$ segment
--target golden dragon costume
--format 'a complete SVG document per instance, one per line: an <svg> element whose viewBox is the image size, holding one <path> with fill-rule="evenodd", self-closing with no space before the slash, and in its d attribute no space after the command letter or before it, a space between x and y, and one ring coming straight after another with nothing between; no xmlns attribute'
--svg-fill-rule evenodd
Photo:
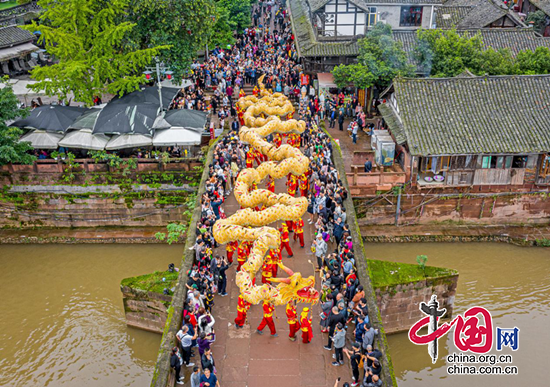
<svg viewBox="0 0 550 387"><path fill-rule="evenodd" d="M297 149L287 144L277 147L264 139L272 133L303 133L306 127L305 122L292 119L283 121L279 118L295 112L292 103L283 95L279 93L272 94L266 91L262 83L260 77L261 97L249 96L240 98L237 104L244 113L243 118L246 126L242 126L239 133L240 140L267 155L270 161L262 163L258 168L250 168L240 171L234 190L237 201L243 208L228 218L219 220L214 224L213 231L214 237L218 243L223 244L236 240L254 242L249 256L236 276L236 283L244 299L253 305L265 301L278 305L286 304L293 299L299 302L314 303L319 300L319 293L314 288L315 276L304 277L281 264L278 265L287 273L288 278L273 278L269 280L277 285L266 284L259 286L254 284L253 279L262 266L269 250L279 248L281 241L280 233L275 228L266 226L277 221L297 220L303 216L308 206L307 197L295 198L287 194L276 194L264 189L256 189L250 192L251 187L259 183L269 175L276 180L289 174L302 175L308 170L310 160ZM264 210L256 212L253 208L261 205L266 206Z"/></svg>

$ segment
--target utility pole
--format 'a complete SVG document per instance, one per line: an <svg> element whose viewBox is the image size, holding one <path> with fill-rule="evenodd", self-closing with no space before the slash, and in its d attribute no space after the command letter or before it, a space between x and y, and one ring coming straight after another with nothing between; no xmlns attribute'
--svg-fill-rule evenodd
<svg viewBox="0 0 550 387"><path fill-rule="evenodd" d="M159 62L157 58L155 58L156 62L156 68L157 78L159 97L160 110L161 112L163 111L162 94L162 88L160 76L160 66Z"/></svg>

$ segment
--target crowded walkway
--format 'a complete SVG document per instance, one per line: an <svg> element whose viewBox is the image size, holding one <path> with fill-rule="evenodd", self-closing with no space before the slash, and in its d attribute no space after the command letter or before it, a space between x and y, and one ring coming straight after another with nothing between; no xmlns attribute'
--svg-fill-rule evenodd
<svg viewBox="0 0 550 387"><path fill-rule="evenodd" d="M368 312L362 288L356 275L352 241L343 204L348 195L332 162L332 145L330 139L318 126L322 112L306 89L292 94L298 107L295 117L306 121L308 129L300 136L274 136L268 139L276 143L285 142L300 148L310 160L310 170L303 181L293 178L276 180L274 188L268 181L266 188L308 198L308 212L299 222L278 222L271 226L282 229L284 251L276 252L284 265L307 276L316 275L316 287L322 297L318 305L298 305L296 312L279 305L267 314L273 317L274 326L264 330L265 306L253 305L247 312L245 321L237 319L237 311L245 311L235 280L235 272L247 257L245 244L234 243L219 246L212 236L212 227L216 220L231 215L240 208L231 192L238 173L245 168L256 167L262 159L238 139L239 122L232 119L230 132L216 144L213 163L207 166L210 178L201 201L201 219L196 228L195 263L189 275L187 304L184 313L184 323L177 335L179 345L173 348L172 362L178 384L229 386L333 386L341 380L341 385L380 386L380 352L374 349L376 331L368 325ZM222 111L232 113L237 96L233 95L233 84L238 88L245 82L255 82L258 74L266 74L266 88L289 91L300 82L301 74L293 58L292 34L284 9L260 3L254 10L255 34L246 31L230 53L216 52L208 59L213 68L225 68L221 80L204 70L195 78L197 92L217 78L220 82L214 95L222 100ZM302 332L291 329L291 323L301 314ZM231 56L226 67L221 64L227 55ZM251 65L243 70L240 63ZM241 58L249 58L248 62L242 62Z"/></svg>

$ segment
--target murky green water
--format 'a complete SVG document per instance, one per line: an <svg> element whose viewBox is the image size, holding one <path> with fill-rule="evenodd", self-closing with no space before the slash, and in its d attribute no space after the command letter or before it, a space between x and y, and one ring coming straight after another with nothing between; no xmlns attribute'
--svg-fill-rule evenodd
<svg viewBox="0 0 550 387"><path fill-rule="evenodd" d="M158 270L164 270L169 263L181 261L182 246L146 245L1 245L0 250L0 264L2 275L0 285L0 386L144 386L149 384L156 359L161 335L126 327L121 293L119 286L121 279Z"/></svg>
<svg viewBox="0 0 550 387"><path fill-rule="evenodd" d="M416 346L410 342L406 333L391 335L388 339L398 382L400 387L434 386L447 387L480 386L488 387L521 386L532 386L541 387L550 385L550 362L547 351L550 346L550 335L548 331L550 323L550 248L522 248L511 245L479 243L465 244L424 243L420 244L370 244L366 246L368 258L397 261L416 264L416 256L422 254L428 255L428 265L453 268L460 272L455 307L455 315L477 305L487 308L492 314L494 326L504 328L520 327L518 351L512 352L508 347L497 353L494 343L491 353L500 354L513 354L513 366L518 366L519 376L451 376L447 374L446 355L458 351L454 345L451 334L439 340L439 359L436 364L432 364L426 346Z"/></svg>

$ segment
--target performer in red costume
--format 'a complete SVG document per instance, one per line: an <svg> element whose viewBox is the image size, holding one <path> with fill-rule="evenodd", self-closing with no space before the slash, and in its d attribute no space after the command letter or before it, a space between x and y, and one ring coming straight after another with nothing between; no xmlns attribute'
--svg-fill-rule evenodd
<svg viewBox="0 0 550 387"><path fill-rule="evenodd" d="M246 167L249 168L253 168L254 165L255 153L251 147L248 152L246 154Z"/></svg>
<svg viewBox="0 0 550 387"><path fill-rule="evenodd" d="M263 306L263 318L261 322L256 331L259 335L263 334L263 330L267 324L268 328L269 327L272 337L277 337L278 335L276 331L273 319L274 305L267 301L264 301Z"/></svg>
<svg viewBox="0 0 550 387"><path fill-rule="evenodd" d="M232 241L228 243L226 249L228 261L231 265L233 262L233 257L234 253L237 248L238 244L238 241Z"/></svg>
<svg viewBox="0 0 550 387"><path fill-rule="evenodd" d="M313 335L311 323L312 321L311 317L308 316L309 312L309 308L305 307L302 311L300 319L300 324L302 332L302 339L303 343L308 343L312 341Z"/></svg>
<svg viewBox="0 0 550 387"><path fill-rule="evenodd" d="M306 176L306 172L299 177L299 183L300 193L302 197L307 197L307 194L309 186L308 177Z"/></svg>
<svg viewBox="0 0 550 387"><path fill-rule="evenodd" d="M238 313L237 317L235 321L236 328L242 328L244 325L246 321L247 313L249 309L251 304L246 301L242 296L243 295L239 295L238 299L237 312Z"/></svg>
<svg viewBox="0 0 550 387"><path fill-rule="evenodd" d="M238 265L236 271L240 271L241 267L246 261L248 256L246 242L240 242L238 246L237 253L237 257Z"/></svg>
<svg viewBox="0 0 550 387"><path fill-rule="evenodd" d="M281 245L280 249L282 253L283 248L286 249L287 253L289 254L289 258L293 257L293 253L290 247L289 242L289 232L288 227L286 222L283 222L282 227L279 231L281 234Z"/></svg>
<svg viewBox="0 0 550 387"><path fill-rule="evenodd" d="M289 180L287 182L288 189L288 193L289 195L294 197L296 193L298 186L298 184L296 176L292 175L291 175Z"/></svg>
<svg viewBox="0 0 550 387"><path fill-rule="evenodd" d="M296 241L297 237L300 241L300 244L301 248L304 248L304 235L303 237L304 230L303 232L304 223L302 219L301 218L294 222L294 241Z"/></svg>
<svg viewBox="0 0 550 387"><path fill-rule="evenodd" d="M296 302L292 300L287 304L286 309L287 320L289 325L290 332L289 333L289 338L292 342L296 340L296 335L300 329L300 325L297 318L296 303Z"/></svg>
<svg viewBox="0 0 550 387"><path fill-rule="evenodd" d="M273 178L272 177L268 175L268 176L266 180L266 189L274 193L275 191L275 183Z"/></svg>

